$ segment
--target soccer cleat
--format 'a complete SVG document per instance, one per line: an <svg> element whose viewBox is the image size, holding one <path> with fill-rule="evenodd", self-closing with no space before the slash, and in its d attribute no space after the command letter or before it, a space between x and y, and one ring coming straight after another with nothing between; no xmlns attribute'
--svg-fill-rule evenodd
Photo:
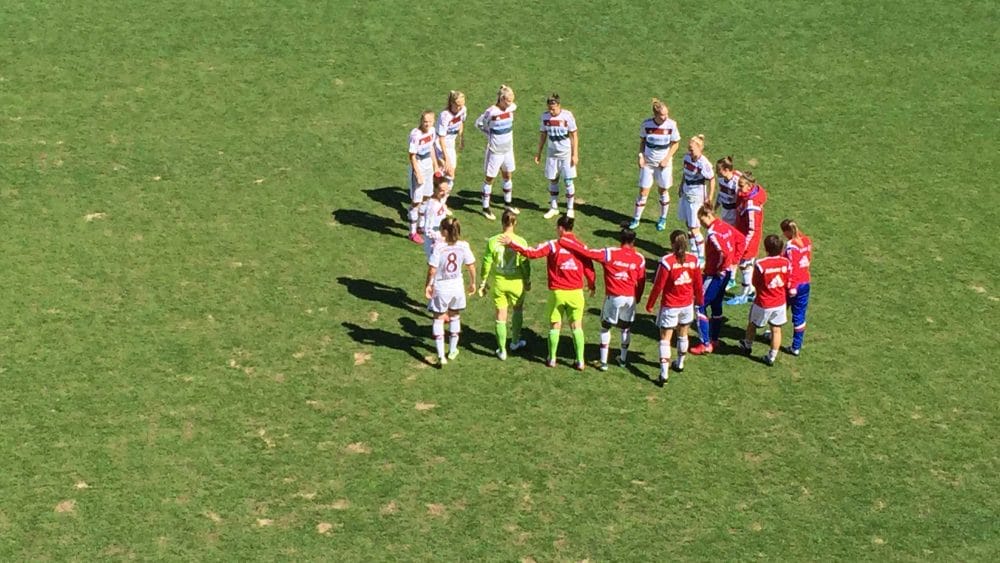
<svg viewBox="0 0 1000 563"><path fill-rule="evenodd" d="M413 233L409 235L408 239L416 244L423 244L424 240L422 236L418 233Z"/></svg>
<svg viewBox="0 0 1000 563"><path fill-rule="evenodd" d="M447 356L449 360L455 360L458 356L461 350L457 348L449 352L448 356Z"/></svg>
<svg viewBox="0 0 1000 563"><path fill-rule="evenodd" d="M553 368L556 366L556 359L554 358L549 358L551 359L547 359L545 363L546 367Z"/></svg>
<svg viewBox="0 0 1000 563"><path fill-rule="evenodd" d="M712 347L713 352L720 349L722 345L720 341L718 340L714 340L710 342Z"/></svg>
<svg viewBox="0 0 1000 563"><path fill-rule="evenodd" d="M520 340L510 342L509 347L510 351L515 351L525 347L526 345L526 341L522 339L518 339Z"/></svg>
<svg viewBox="0 0 1000 563"><path fill-rule="evenodd" d="M659 231L664 231L666 227L666 218L661 217L657 222L656 225L656 230Z"/></svg>
<svg viewBox="0 0 1000 563"><path fill-rule="evenodd" d="M744 305L750 302L750 296L746 295L738 295L726 301L726 305Z"/></svg>
<svg viewBox="0 0 1000 563"><path fill-rule="evenodd" d="M585 363L581 362L575 362L574 367L577 371L581 371L581 372L585 370Z"/></svg>
<svg viewBox="0 0 1000 563"><path fill-rule="evenodd" d="M506 350L502 349L498 349L494 351L496 355L501 361L505 361L507 358L507 354Z"/></svg>
<svg viewBox="0 0 1000 563"><path fill-rule="evenodd" d="M752 346L746 341L741 339L739 342L739 348L742 353L748 356L750 355L752 350Z"/></svg>
<svg viewBox="0 0 1000 563"><path fill-rule="evenodd" d="M656 382L657 386L662 388L667 382L669 378L669 374L661 371L661 372Z"/></svg>
<svg viewBox="0 0 1000 563"><path fill-rule="evenodd" d="M443 357L439 357L439 360L437 366L438 368L442 368L443 366L447 365L448 361L447 358Z"/></svg>
<svg viewBox="0 0 1000 563"><path fill-rule="evenodd" d="M728 281L726 287L725 286L725 291L731 291L736 288L737 284L736 280L735 279L731 277Z"/></svg>
<svg viewBox="0 0 1000 563"><path fill-rule="evenodd" d="M638 219L633 218L633 220L628 224L628 228L632 230L634 230L638 228L640 224L640 220Z"/></svg>
<svg viewBox="0 0 1000 563"><path fill-rule="evenodd" d="M496 220L496 217L489 208L483 208L481 212L481 213L485 218L489 220L494 221Z"/></svg>
<svg viewBox="0 0 1000 563"><path fill-rule="evenodd" d="M620 367L625 367L627 364L627 357L624 355L620 355L617 360Z"/></svg>
<svg viewBox="0 0 1000 563"><path fill-rule="evenodd" d="M714 347L713 343L706 344L701 343L689 349L689 353L696 355L705 355L710 354L714 352Z"/></svg>
<svg viewBox="0 0 1000 563"><path fill-rule="evenodd" d="M515 215L519 215L521 211L517 208L511 205L506 205L505 207L505 211L509 211Z"/></svg>
<svg viewBox="0 0 1000 563"><path fill-rule="evenodd" d="M774 358L768 353L769 354L765 354L762 358L763 363L769 366L773 366L775 362L775 358Z"/></svg>
<svg viewBox="0 0 1000 563"><path fill-rule="evenodd" d="M789 347L784 348L785 353L798 357L800 355L801 349L797 348L793 348L789 346Z"/></svg>
<svg viewBox="0 0 1000 563"><path fill-rule="evenodd" d="M573 210L567 210L566 215L567 217L572 219L573 218L575 217L575 211Z"/></svg>
<svg viewBox="0 0 1000 563"><path fill-rule="evenodd" d="M603 372L604 372L608 371L609 367L607 363L601 363L599 367L599 370Z"/></svg>
<svg viewBox="0 0 1000 563"><path fill-rule="evenodd" d="M543 216L543 218L548 219L550 219L559 215L559 210L556 208L550 208Z"/></svg>
<svg viewBox="0 0 1000 563"><path fill-rule="evenodd" d="M677 359L670 363L672 368L679 373L684 371L684 367L682 363L680 363Z"/></svg>

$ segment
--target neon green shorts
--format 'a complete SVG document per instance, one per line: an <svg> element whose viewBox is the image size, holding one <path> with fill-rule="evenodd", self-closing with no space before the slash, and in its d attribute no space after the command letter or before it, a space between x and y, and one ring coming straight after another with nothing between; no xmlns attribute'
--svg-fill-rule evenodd
<svg viewBox="0 0 1000 563"><path fill-rule="evenodd" d="M568 322L573 323L577 321L582 320L585 308L585 303L584 294L582 289L575 290L551 290L547 304L547 313L550 323L562 322L562 313L568 317Z"/></svg>
<svg viewBox="0 0 1000 563"><path fill-rule="evenodd" d="M496 277L492 282L491 295L494 305L498 309L505 309L516 306L522 305L524 300L524 284L522 279L509 279Z"/></svg>

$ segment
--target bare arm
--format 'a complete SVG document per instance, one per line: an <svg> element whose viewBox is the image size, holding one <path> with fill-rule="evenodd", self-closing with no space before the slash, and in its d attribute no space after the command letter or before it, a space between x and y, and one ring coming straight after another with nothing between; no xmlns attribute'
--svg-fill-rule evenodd
<svg viewBox="0 0 1000 563"><path fill-rule="evenodd" d="M430 300L433 296L433 289L434 291L433 281L436 274L436 267L428 265L428 269L427 278L425 289L425 297Z"/></svg>
<svg viewBox="0 0 1000 563"><path fill-rule="evenodd" d="M638 167L643 168L646 164L644 155L645 149L645 139L640 136L640 142L638 150Z"/></svg>
<svg viewBox="0 0 1000 563"><path fill-rule="evenodd" d="M544 147L547 140L547 135L545 131L541 131L539 134L539 140L537 149L536 154L533 161L537 164L541 163L540 162L542 151Z"/></svg>
<svg viewBox="0 0 1000 563"><path fill-rule="evenodd" d="M420 171L417 157L415 153L409 153L409 159L412 171L416 180L417 184L424 184L424 179Z"/></svg>
<svg viewBox="0 0 1000 563"><path fill-rule="evenodd" d="M578 131L570 131L571 151L571 166L577 166L579 158L578 147Z"/></svg>

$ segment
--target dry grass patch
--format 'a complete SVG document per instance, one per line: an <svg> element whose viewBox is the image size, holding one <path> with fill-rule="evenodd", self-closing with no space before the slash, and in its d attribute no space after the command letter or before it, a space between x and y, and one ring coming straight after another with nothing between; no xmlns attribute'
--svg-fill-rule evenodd
<svg viewBox="0 0 1000 563"><path fill-rule="evenodd" d="M74 488L79 490L86 489L90 488L89 484L84 481L80 480L81 481L77 481L74 485Z"/></svg>
<svg viewBox="0 0 1000 563"><path fill-rule="evenodd" d="M328 535L334 528L333 524L326 522L321 522L316 525L316 529L317 533L324 535Z"/></svg>
<svg viewBox="0 0 1000 563"><path fill-rule="evenodd" d="M372 357L372 353L362 352L354 352L353 356L354 360L354 366L361 365L369 361Z"/></svg>
<svg viewBox="0 0 1000 563"><path fill-rule="evenodd" d="M257 519L255 524L259 527L267 527L273 525L274 521L271 519Z"/></svg>
<svg viewBox="0 0 1000 563"><path fill-rule="evenodd" d="M361 454L366 455L371 453L372 451L371 447L362 442L355 442L348 445L344 448L344 451L351 454Z"/></svg>
<svg viewBox="0 0 1000 563"><path fill-rule="evenodd" d="M93 213L89 213L84 216L84 220L87 222L92 222L98 220L102 220L106 218L107 214L103 212L95 212Z"/></svg>
<svg viewBox="0 0 1000 563"><path fill-rule="evenodd" d="M384 505L380 509L380 514L384 516L392 515L398 513L399 507L397 503L393 500Z"/></svg>
<svg viewBox="0 0 1000 563"><path fill-rule="evenodd" d="M54 511L57 513L67 513L71 514L76 512L76 501L73 499L69 499L60 502L55 506Z"/></svg>
<svg viewBox="0 0 1000 563"><path fill-rule="evenodd" d="M432 517L442 517L446 516L447 510L445 505L436 503L432 503L425 505L427 509L427 514Z"/></svg>
<svg viewBox="0 0 1000 563"><path fill-rule="evenodd" d="M207 511L202 514L214 523L218 524L223 521L222 517L218 513L211 511Z"/></svg>
<svg viewBox="0 0 1000 563"><path fill-rule="evenodd" d="M418 402L415 405L415 409L419 411L426 411L434 409L437 405L432 403Z"/></svg>

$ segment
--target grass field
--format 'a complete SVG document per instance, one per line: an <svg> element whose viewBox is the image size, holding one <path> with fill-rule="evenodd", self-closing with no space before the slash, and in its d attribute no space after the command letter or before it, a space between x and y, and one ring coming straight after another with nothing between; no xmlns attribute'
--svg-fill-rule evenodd
<svg viewBox="0 0 1000 563"><path fill-rule="evenodd" d="M996 560L1000 553L1000 454L997 369L998 259L998 5L987 2L846 2L588 3L178 1L156 4L30 0L0 5L0 213L3 229L0 432L0 559L582 560L775 559ZM439 372L426 364L434 349L422 296L423 252L405 240L406 135L424 108L440 109L449 88L465 90L472 116L485 109L502 81L518 92L516 198L525 209L519 230L532 242L552 236L538 208L548 201L541 170L530 163L546 93L556 89L581 126L578 234L591 245L604 244L635 198L635 134L653 95L665 98L684 136L705 132L710 159L733 153L741 167L751 159L769 194L766 231L792 215L816 243L809 328L802 357L782 356L773 369L734 354L690 359L686 371L658 390L654 328L643 316L633 343L634 369L572 371L568 334L555 371L541 366L545 269L538 264L526 314L532 346L501 365L492 355L492 310L484 299L469 305L460 359ZM476 216L483 137L469 127L453 202L476 253L497 227ZM639 232L647 258L662 251L664 242L646 222ZM587 316L588 357L596 357L597 315ZM728 343L747 313L729 308Z"/></svg>

